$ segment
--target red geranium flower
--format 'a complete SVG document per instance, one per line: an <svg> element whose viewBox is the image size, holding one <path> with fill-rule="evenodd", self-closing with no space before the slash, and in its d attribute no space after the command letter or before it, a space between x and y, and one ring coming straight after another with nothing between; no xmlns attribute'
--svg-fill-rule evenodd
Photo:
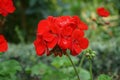
<svg viewBox="0 0 120 80"><path fill-rule="evenodd" d="M2 14L5 18L8 14L9 13L13 13L15 9L15 8L13 4L12 0L0 0L0 14Z"/></svg>
<svg viewBox="0 0 120 80"><path fill-rule="evenodd" d="M0 52L3 52L7 51L8 47L7 41L5 39L3 35L0 35Z"/></svg>
<svg viewBox="0 0 120 80"><path fill-rule="evenodd" d="M99 7L101 8L97 8L97 14L102 17L108 17L110 15L109 11L104 8L105 7Z"/></svg>
<svg viewBox="0 0 120 80"><path fill-rule="evenodd" d="M34 42L35 47L37 54L41 56L42 55L45 53L47 53L47 55L51 55L49 54L54 53L56 55L62 56L63 53L64 55L64 50L65 52L68 48L70 50L72 55L75 56L79 54L80 52L88 47L88 43L89 43L87 39L88 38L84 38L84 30L87 30L88 29L87 25L76 16L70 17L72 16L65 16L55 17L49 16L47 19L43 20L40 21L38 25L37 33L37 37L35 41Z"/></svg>

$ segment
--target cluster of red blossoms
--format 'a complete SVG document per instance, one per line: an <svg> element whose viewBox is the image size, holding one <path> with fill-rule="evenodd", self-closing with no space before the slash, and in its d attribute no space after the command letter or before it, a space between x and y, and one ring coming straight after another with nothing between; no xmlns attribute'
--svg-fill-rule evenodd
<svg viewBox="0 0 120 80"><path fill-rule="evenodd" d="M14 5L13 4L12 0L0 0L0 14L4 16L5 18L8 14L9 13L13 13L15 9Z"/></svg>
<svg viewBox="0 0 120 80"><path fill-rule="evenodd" d="M65 52L68 48L71 51L71 55L75 56L77 55L83 50L87 48L89 43L87 38L84 37L84 30L87 30L88 28L88 27L84 22L80 20L78 16L72 16L74 17L68 16L63 16L57 17L49 16L48 18L40 21L38 25L37 34L36 41L35 39L34 44L36 51L37 55L41 56L46 53L48 55L52 54L53 53L56 57L57 55L61 56L66 53Z"/></svg>
<svg viewBox="0 0 120 80"><path fill-rule="evenodd" d="M97 7L97 14L102 17L108 17L110 14L108 10L103 7L99 7L98 9Z"/></svg>
<svg viewBox="0 0 120 80"><path fill-rule="evenodd" d="M0 52L4 52L8 49L8 45L6 40L5 39L3 35L0 35Z"/></svg>
<svg viewBox="0 0 120 80"><path fill-rule="evenodd" d="M15 9L14 5L13 4L12 0L0 0L0 14L5 17L9 14L7 13L13 13ZM7 51L8 47L7 41L6 40L2 34L0 34L0 52L4 52Z"/></svg>

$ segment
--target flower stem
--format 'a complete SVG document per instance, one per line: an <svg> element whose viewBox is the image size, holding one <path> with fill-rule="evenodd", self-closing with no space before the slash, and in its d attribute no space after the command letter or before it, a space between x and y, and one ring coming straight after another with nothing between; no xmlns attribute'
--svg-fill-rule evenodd
<svg viewBox="0 0 120 80"><path fill-rule="evenodd" d="M78 78L78 80L80 80L80 78L76 68L69 54L66 53L66 55L69 59L72 64L73 67L76 74Z"/></svg>
<svg viewBox="0 0 120 80"><path fill-rule="evenodd" d="M89 80L93 80L92 69L92 61L90 59L89 62L90 68L89 66L90 75L91 79Z"/></svg>
<svg viewBox="0 0 120 80"><path fill-rule="evenodd" d="M80 65L79 65L81 69L84 59L85 59L85 55L84 54L80 62Z"/></svg>

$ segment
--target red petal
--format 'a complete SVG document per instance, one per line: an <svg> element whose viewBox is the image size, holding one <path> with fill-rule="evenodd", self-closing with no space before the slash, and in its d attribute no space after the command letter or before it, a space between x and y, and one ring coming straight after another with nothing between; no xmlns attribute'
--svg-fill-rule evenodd
<svg viewBox="0 0 120 80"><path fill-rule="evenodd" d="M5 39L3 35L0 35L0 52L3 52L7 51L8 47L7 41Z"/></svg>
<svg viewBox="0 0 120 80"><path fill-rule="evenodd" d="M56 23L61 27L63 27L67 25L71 24L71 20L70 22L71 18L70 16L60 16L59 18L58 16Z"/></svg>
<svg viewBox="0 0 120 80"><path fill-rule="evenodd" d="M56 24L56 18L52 16L48 16L49 23L50 27L50 29L52 32L53 33L59 33L59 28Z"/></svg>
<svg viewBox="0 0 120 80"><path fill-rule="evenodd" d="M80 22L80 18L79 17L75 15L74 17L73 15L73 19L76 24L79 24Z"/></svg>
<svg viewBox="0 0 120 80"><path fill-rule="evenodd" d="M73 56L76 56L80 53L76 53L73 49L71 52L72 57Z"/></svg>
<svg viewBox="0 0 120 80"><path fill-rule="evenodd" d="M88 28L87 24L83 23L85 22L80 21L80 23L78 25L79 29L82 30L87 30Z"/></svg>
<svg viewBox="0 0 120 80"><path fill-rule="evenodd" d="M74 37L72 38L76 40L77 39L78 41L79 38L84 36L84 32L82 30L76 29L73 31L72 37Z"/></svg>
<svg viewBox="0 0 120 80"><path fill-rule="evenodd" d="M72 34L73 30L70 26L65 26L62 30L62 35L65 36L70 36Z"/></svg>
<svg viewBox="0 0 120 80"><path fill-rule="evenodd" d="M8 14L9 13L1 9L0 10L0 14L2 14L2 16L6 17Z"/></svg>
<svg viewBox="0 0 120 80"><path fill-rule="evenodd" d="M43 34L43 39L49 42L53 40L55 37L54 35L48 32Z"/></svg>
<svg viewBox="0 0 120 80"><path fill-rule="evenodd" d="M75 44L73 44L73 52L74 50L76 54L73 55L78 55L82 50L80 46L81 45Z"/></svg>
<svg viewBox="0 0 120 80"><path fill-rule="evenodd" d="M47 20L41 20L38 25L37 34L40 35L44 34L44 33L49 31L50 29L49 30L49 25Z"/></svg>
<svg viewBox="0 0 120 80"><path fill-rule="evenodd" d="M58 26L53 23L50 24L50 29L53 33L57 33L57 34L61 31L59 30L60 28Z"/></svg>
<svg viewBox="0 0 120 80"><path fill-rule="evenodd" d="M44 54L46 47L44 43L43 43L41 39L37 39L34 41L34 45L36 50L37 55L42 56Z"/></svg>
<svg viewBox="0 0 120 80"><path fill-rule="evenodd" d="M60 48L65 49L67 49L71 47L71 42L73 42L69 39L66 39L62 38L59 43L58 46L59 44Z"/></svg>
<svg viewBox="0 0 120 80"><path fill-rule="evenodd" d="M56 46L58 39L55 37L52 41L47 43L48 48L54 48Z"/></svg>
<svg viewBox="0 0 120 80"><path fill-rule="evenodd" d="M84 49L86 49L88 47L89 43L88 39L86 38L80 38L79 40L80 44L79 42L81 48Z"/></svg>

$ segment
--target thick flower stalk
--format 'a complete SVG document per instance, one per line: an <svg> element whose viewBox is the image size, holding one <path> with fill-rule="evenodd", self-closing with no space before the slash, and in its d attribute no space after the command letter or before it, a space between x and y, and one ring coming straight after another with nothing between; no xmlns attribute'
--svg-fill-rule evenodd
<svg viewBox="0 0 120 80"><path fill-rule="evenodd" d="M10 13L13 13L15 10L15 6L14 8L13 1L11 0L0 0L0 14L5 17Z"/></svg>
<svg viewBox="0 0 120 80"><path fill-rule="evenodd" d="M34 44L36 51L37 55L42 56L44 54L51 55L49 54L54 54L56 56L63 56L61 55L65 54L66 50L69 49L71 53L71 55L75 56L79 54L80 54L81 51L87 48L89 43L88 39L84 37L84 31L88 29L88 27L84 22L80 20L78 16L63 16L57 17L49 16L47 19L41 20L38 24L37 32L36 37L36 41L35 39Z"/></svg>
<svg viewBox="0 0 120 80"><path fill-rule="evenodd" d="M7 51L8 47L7 41L6 40L3 35L0 35L0 52L4 52Z"/></svg>

